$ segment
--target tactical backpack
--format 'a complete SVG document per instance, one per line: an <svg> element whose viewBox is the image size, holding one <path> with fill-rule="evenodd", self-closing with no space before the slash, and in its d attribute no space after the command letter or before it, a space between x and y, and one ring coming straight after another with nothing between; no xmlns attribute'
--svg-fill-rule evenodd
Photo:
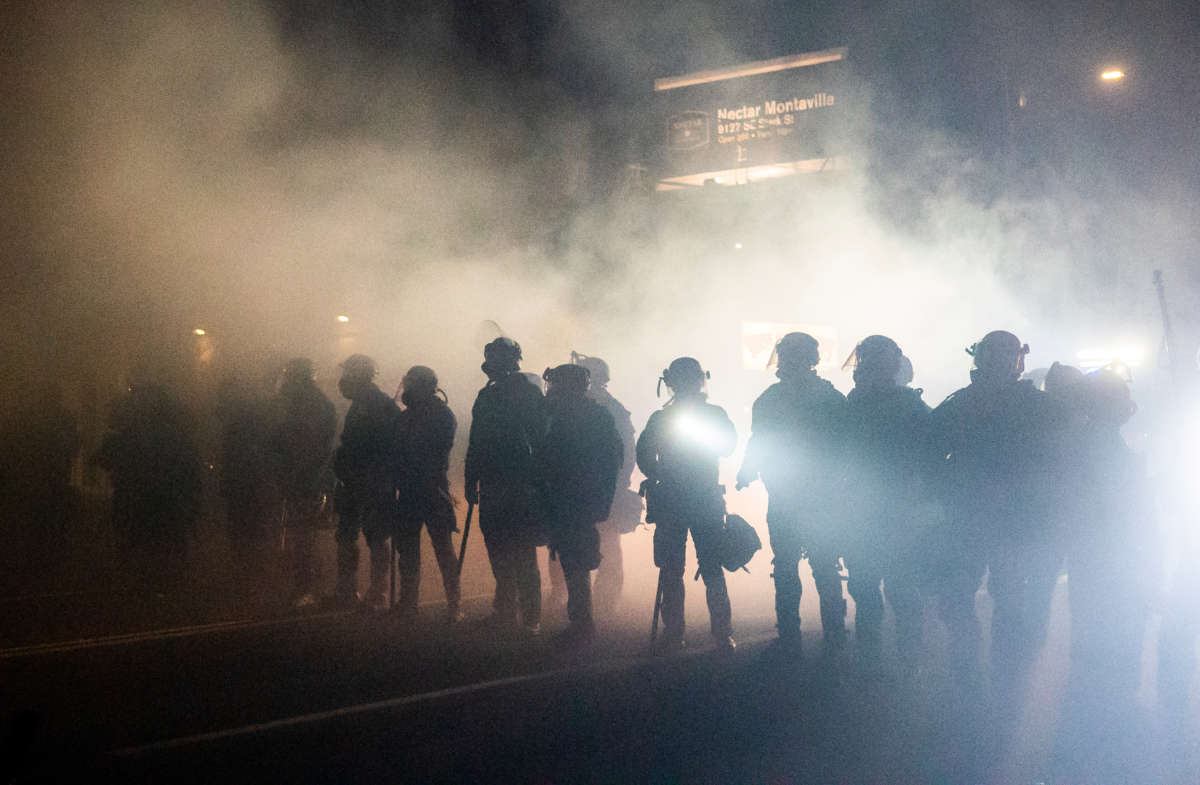
<svg viewBox="0 0 1200 785"><path fill-rule="evenodd" d="M727 571L747 570L746 566L756 553L762 546L758 532L742 516L727 513L721 533L721 564Z"/></svg>

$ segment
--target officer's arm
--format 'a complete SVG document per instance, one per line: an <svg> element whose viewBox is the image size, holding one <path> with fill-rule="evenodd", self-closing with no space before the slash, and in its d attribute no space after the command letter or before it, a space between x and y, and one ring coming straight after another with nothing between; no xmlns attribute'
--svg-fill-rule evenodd
<svg viewBox="0 0 1200 785"><path fill-rule="evenodd" d="M764 448L764 440L765 436L763 432L765 426L761 398L756 400L752 408L751 433L741 467L738 472L736 482L736 488L740 489L748 486L760 477L761 455Z"/></svg>
<svg viewBox="0 0 1200 785"><path fill-rule="evenodd" d="M657 472L658 450L658 435L660 420L660 412L655 412L650 417L644 429L637 439L636 448L636 460L639 470L649 479L655 479Z"/></svg>
<svg viewBox="0 0 1200 785"><path fill-rule="evenodd" d="M606 411L602 410L604 415L603 419L605 431L605 438L607 445L606 466L606 477L611 472L612 480L611 485L615 488L617 475L624 463L625 443L611 415Z"/></svg>
<svg viewBox="0 0 1200 785"><path fill-rule="evenodd" d="M447 456L452 449L457 426L457 422L452 412L447 407L438 419L433 437L433 446L439 457Z"/></svg>
<svg viewBox="0 0 1200 785"><path fill-rule="evenodd" d="M944 491L948 482L949 458L957 448L955 436L959 414L960 404L952 398L948 398L931 412L928 421L928 435L925 445L924 470L934 489Z"/></svg>
<svg viewBox="0 0 1200 785"><path fill-rule="evenodd" d="M532 453L536 454L546 436L549 420L549 412L546 405L545 398L540 391L531 384L527 384L528 392L531 398L522 409L527 415L525 426L526 438Z"/></svg>
<svg viewBox="0 0 1200 785"><path fill-rule="evenodd" d="M478 397L472 409L472 421L469 429L467 454L465 460L464 483L464 494L468 503L475 503L478 499L478 485L480 477L479 456L480 418L480 401Z"/></svg>
<svg viewBox="0 0 1200 785"><path fill-rule="evenodd" d="M319 438L321 447L323 451L323 459L327 459L332 454L334 441L336 437L337 418L335 410L331 402L326 401L322 409L322 418Z"/></svg>
<svg viewBox="0 0 1200 785"><path fill-rule="evenodd" d="M732 454L736 446L737 436L735 427L725 411L717 406L713 420L717 430L715 445L718 457L727 457Z"/></svg>

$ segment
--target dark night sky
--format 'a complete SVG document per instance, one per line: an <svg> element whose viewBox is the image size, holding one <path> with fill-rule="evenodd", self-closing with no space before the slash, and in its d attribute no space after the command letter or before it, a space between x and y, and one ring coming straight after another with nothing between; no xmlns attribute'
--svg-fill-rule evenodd
<svg viewBox="0 0 1200 785"><path fill-rule="evenodd" d="M158 7L12 4L0 34L0 83L7 106L0 128L9 162L0 181L8 265L0 297L17 312L45 314L51 340L103 333L88 326L149 302L173 325L201 318L242 319L251 333L283 332L337 302L390 310L409 268L433 269L509 252L536 275L574 263L570 287L583 288L608 247L626 239L609 199L627 164L645 162L659 126L651 109L654 78L836 46L849 47L849 66L872 97L862 167L885 184L838 217L845 225L876 224L884 235L934 195L949 212L964 209L998 234L976 251L980 268L1027 250L1024 224L991 207L1006 178L978 198L970 179L981 169L1017 174L1011 181L1034 192L1030 214L1055 254L1084 261L1085 276L1137 248L1139 232L1170 233L1147 257L1170 260L1190 255L1200 186L1200 89L1195 60L1200 47L1199 4L1173 0L1142 3L918 0L910 3L693 0L662 5L631 0L513 1L260 0L207 7L183 2ZM1088 202L1099 190L1134 207L1123 227ZM1109 223L1124 231L1112 252L1075 242ZM1115 61L1129 73L1116 88L1098 82L1098 70ZM644 268L627 272L628 302L637 302L637 279L655 266L643 259ZM46 343L9 330L0 348L22 341L36 349ZM921 255L932 259L954 244L934 239ZM886 256L896 248L864 246L862 256ZM251 300L255 284L272 296ZM1028 107L1013 109L1023 91Z"/></svg>
<svg viewBox="0 0 1200 785"><path fill-rule="evenodd" d="M654 77L836 46L849 46L854 65L875 91L879 116L957 134L986 152L1003 144L1006 131L1005 107L1024 89L1036 118L1024 144L1053 158L1082 148L1098 155L1128 154L1131 172L1184 169L1195 185L1196 107L1200 101L1194 58L1200 44L1200 5L1176 0L1145 3L1102 1L967 3L939 0L898 3L873 2L693 1L661 5L622 0L553 3L544 0L424 2L277 0L281 26L293 40L310 42L336 37L360 46L364 58L398 62L438 55L487 70L515 86L549 80L582 111L613 104L633 114L645 103ZM1126 64L1129 80L1118 92L1097 90L1096 71L1109 61ZM431 44L420 33L431 18L450 26L457 51L446 53L444 40ZM636 150L611 150L616 165L638 157ZM512 109L536 115L514 88Z"/></svg>

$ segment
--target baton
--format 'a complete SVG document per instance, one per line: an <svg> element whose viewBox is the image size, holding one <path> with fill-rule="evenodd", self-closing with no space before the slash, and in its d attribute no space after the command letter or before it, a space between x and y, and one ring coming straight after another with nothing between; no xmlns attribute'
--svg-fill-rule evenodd
<svg viewBox="0 0 1200 785"><path fill-rule="evenodd" d="M475 506L474 502L468 502L468 509L463 531L458 558L458 571L460 575L463 567L470 528Z"/></svg>
<svg viewBox="0 0 1200 785"><path fill-rule="evenodd" d="M398 550L397 545L397 536L401 523L399 499L399 491L393 491L393 512L389 542L389 587L388 606L389 610L395 609L396 593L396 579Z"/></svg>
<svg viewBox="0 0 1200 785"><path fill-rule="evenodd" d="M663 574L661 568L660 569L650 635L650 643L652 649L657 639L663 596Z"/></svg>

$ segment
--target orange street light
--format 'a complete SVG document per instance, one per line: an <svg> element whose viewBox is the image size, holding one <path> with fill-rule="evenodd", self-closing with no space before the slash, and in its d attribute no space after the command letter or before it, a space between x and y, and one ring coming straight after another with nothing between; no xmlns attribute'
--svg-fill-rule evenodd
<svg viewBox="0 0 1200 785"><path fill-rule="evenodd" d="M1113 82L1114 81L1118 81L1124 78L1125 74L1122 70L1116 69L1110 69L1102 72L1100 75L1101 80Z"/></svg>

